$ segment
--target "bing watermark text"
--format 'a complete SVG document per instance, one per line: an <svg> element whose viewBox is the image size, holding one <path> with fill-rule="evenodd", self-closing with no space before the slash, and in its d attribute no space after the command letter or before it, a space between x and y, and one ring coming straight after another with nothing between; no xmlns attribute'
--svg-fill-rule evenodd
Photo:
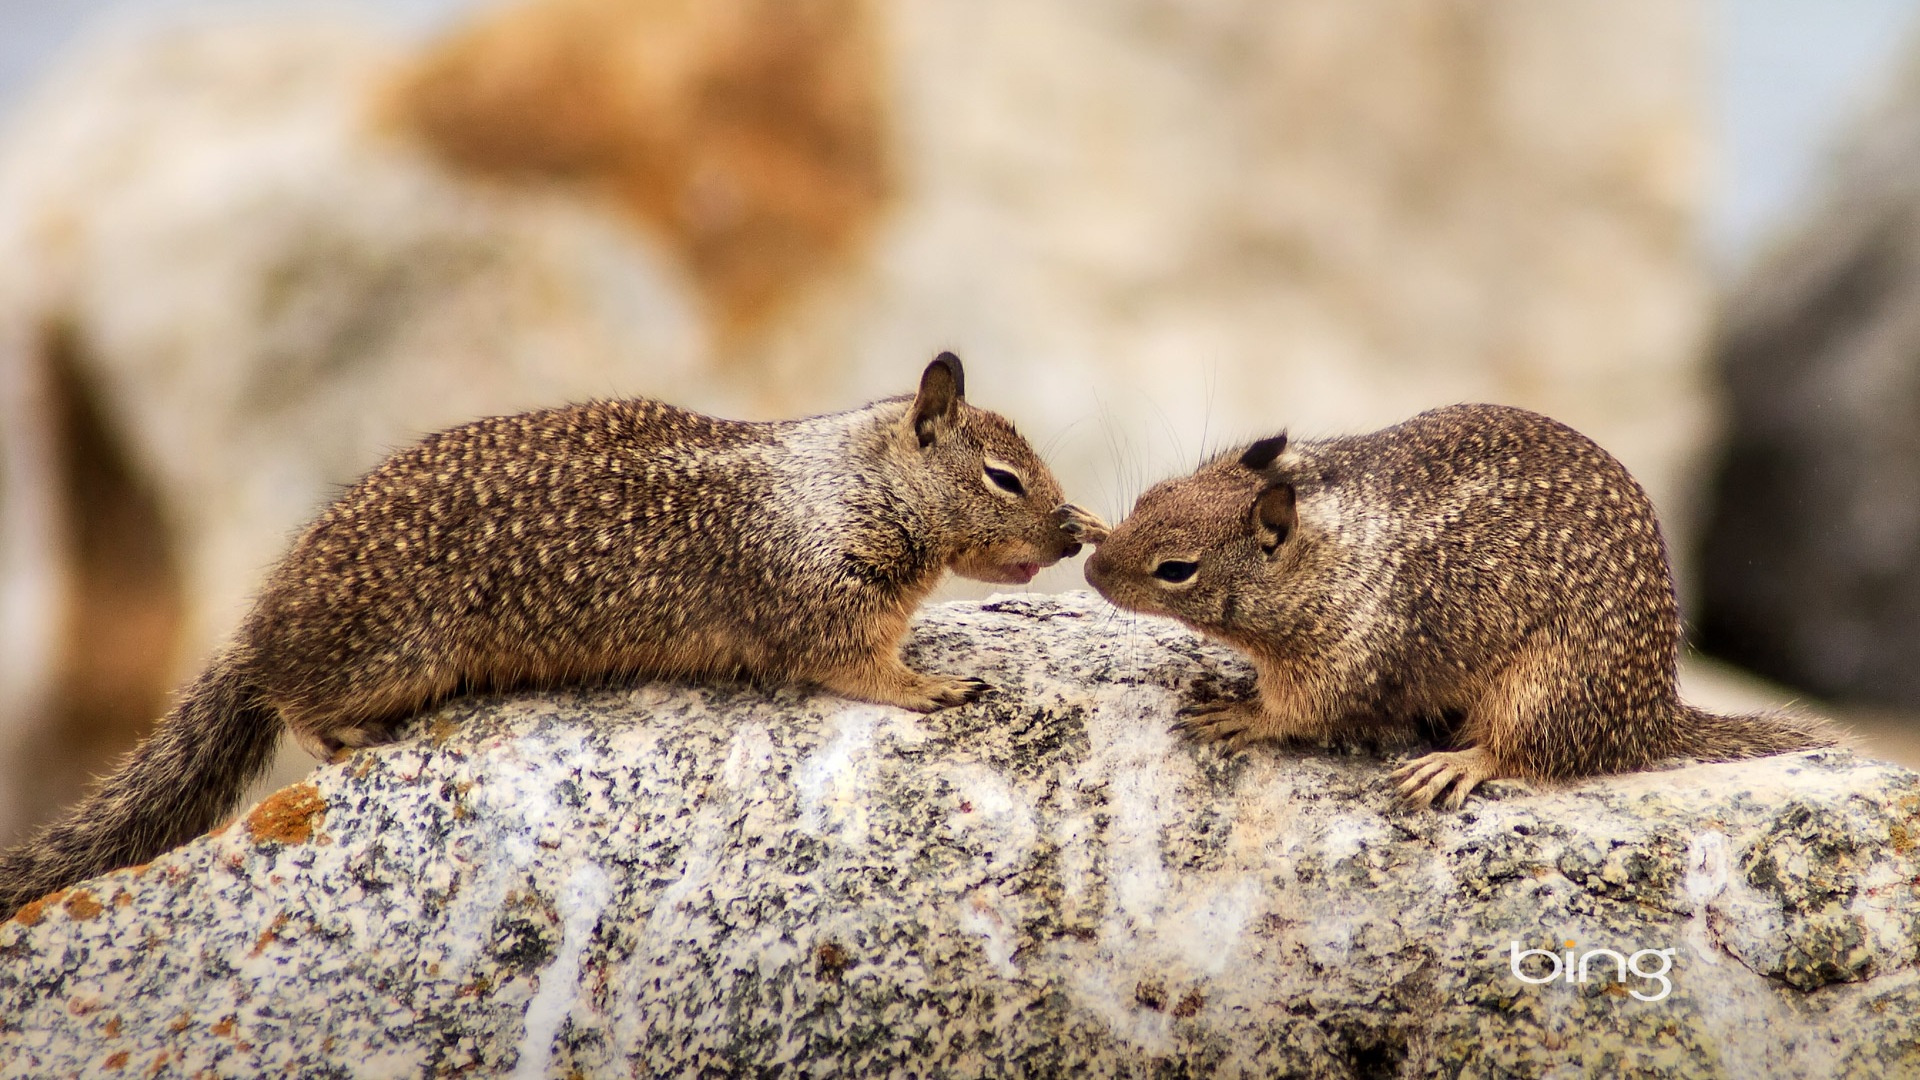
<svg viewBox="0 0 1920 1080"><path fill-rule="evenodd" d="M1576 941L1566 940L1564 951L1558 952L1546 949L1523 949L1518 941L1510 941L1510 969L1513 976L1523 982L1538 985L1561 981L1568 983L1587 983L1596 971L1604 979L1611 969L1614 976L1636 1000L1651 1002L1664 1000L1672 991L1671 972L1675 949L1643 949L1627 954L1612 949L1594 948L1575 956ZM1643 981L1636 986L1629 977ZM1529 962L1540 957L1545 963Z"/></svg>

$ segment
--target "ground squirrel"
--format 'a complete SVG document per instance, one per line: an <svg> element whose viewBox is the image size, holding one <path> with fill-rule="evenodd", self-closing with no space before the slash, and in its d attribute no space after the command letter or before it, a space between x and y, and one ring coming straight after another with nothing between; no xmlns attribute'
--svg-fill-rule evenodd
<svg viewBox="0 0 1920 1080"><path fill-rule="evenodd" d="M455 693L631 676L736 678L814 684L849 697L925 711L972 701L988 688L981 680L919 674L903 664L898 649L913 610L949 569L979 580L1024 584L1043 566L1075 553L1098 521L1064 502L1051 472L1005 418L966 403L961 362L944 353L925 369L917 393L832 415L769 424L719 420L646 399L617 400L475 421L431 436L373 469L308 527L269 578L235 637L186 690L162 724L75 811L0 859L0 916L57 887L154 856L214 825L269 761L283 726L317 755L388 741L408 716Z"/></svg>
<svg viewBox="0 0 1920 1080"><path fill-rule="evenodd" d="M1247 652L1257 667L1258 700L1184 709L1175 730L1237 750L1256 739L1313 740L1372 730L1404 734L1435 724L1463 749L1428 754L1395 773L1411 803L1458 807L1482 780L1505 777L1551 780L1639 769L1668 758L1735 759L1834 744L1836 735L1817 720L1786 716L1723 717L1684 705L1675 691L1680 626L1666 549L1646 494L1621 464L1595 443L1554 419L1495 404L1439 408L1374 434L1290 443L1284 434L1218 455L1194 473L1150 488L1085 565L1087 579L1117 607L1165 615Z"/></svg>

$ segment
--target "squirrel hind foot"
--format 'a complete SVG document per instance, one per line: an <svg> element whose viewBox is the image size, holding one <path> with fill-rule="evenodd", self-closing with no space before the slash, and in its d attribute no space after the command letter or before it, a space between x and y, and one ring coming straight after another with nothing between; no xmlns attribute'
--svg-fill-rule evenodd
<svg viewBox="0 0 1920 1080"><path fill-rule="evenodd" d="M299 729L291 729L291 735L299 746L316 759L329 763L336 763L345 759L353 750L396 742L405 723L403 719L363 722L352 726L334 727L321 734Z"/></svg>
<svg viewBox="0 0 1920 1080"><path fill-rule="evenodd" d="M1484 781L1501 776L1491 756L1484 748L1475 747L1464 750L1429 753L1394 771L1392 778L1399 781L1398 788L1401 798L1414 808L1432 808L1444 795L1443 807L1450 810L1460 809L1469 795Z"/></svg>

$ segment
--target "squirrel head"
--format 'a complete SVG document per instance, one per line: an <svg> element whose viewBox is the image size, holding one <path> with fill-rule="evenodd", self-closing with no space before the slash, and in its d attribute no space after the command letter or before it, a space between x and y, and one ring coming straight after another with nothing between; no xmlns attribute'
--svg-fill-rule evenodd
<svg viewBox="0 0 1920 1080"><path fill-rule="evenodd" d="M927 366L902 422L899 441L922 490L952 539L947 565L961 576L994 583L1025 584L1043 567L1079 552L1082 542L1105 533L1097 518L1065 503L1058 483L1037 453L1004 417L966 402L964 369L956 355L944 351Z"/></svg>
<svg viewBox="0 0 1920 1080"><path fill-rule="evenodd" d="M1204 632L1223 633L1232 629L1240 615L1252 615L1249 597L1278 594L1277 582L1296 569L1303 541L1297 534L1296 490L1280 460L1288 439L1282 434L1215 457L1191 475L1158 483L1138 498L1132 512L1114 528L1085 566L1086 579L1110 602L1124 609L1170 616Z"/></svg>

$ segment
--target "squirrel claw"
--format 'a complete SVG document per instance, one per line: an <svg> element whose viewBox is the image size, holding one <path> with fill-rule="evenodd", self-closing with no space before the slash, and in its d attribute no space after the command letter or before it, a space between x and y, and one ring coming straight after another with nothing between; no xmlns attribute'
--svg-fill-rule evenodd
<svg viewBox="0 0 1920 1080"><path fill-rule="evenodd" d="M983 680L972 677L958 677L942 680L945 685L931 696L934 709L954 707L974 703L995 690L993 685Z"/></svg>
<svg viewBox="0 0 1920 1080"><path fill-rule="evenodd" d="M1394 771L1392 778L1399 781L1398 790L1403 801L1416 808L1432 808L1439 799L1443 808L1457 810L1463 806L1467 798L1477 786L1497 773L1486 750L1476 747L1462 751L1430 753Z"/></svg>
<svg viewBox="0 0 1920 1080"><path fill-rule="evenodd" d="M1177 718L1169 728L1170 732L1190 743L1220 743L1228 754L1238 752L1261 736L1257 717L1246 705L1233 702L1216 702L1208 704L1184 707L1177 712Z"/></svg>
<svg viewBox="0 0 1920 1080"><path fill-rule="evenodd" d="M1060 505L1053 513L1056 522L1061 531L1079 543L1098 545L1107 539L1110 529L1103 520L1089 511L1069 503Z"/></svg>

